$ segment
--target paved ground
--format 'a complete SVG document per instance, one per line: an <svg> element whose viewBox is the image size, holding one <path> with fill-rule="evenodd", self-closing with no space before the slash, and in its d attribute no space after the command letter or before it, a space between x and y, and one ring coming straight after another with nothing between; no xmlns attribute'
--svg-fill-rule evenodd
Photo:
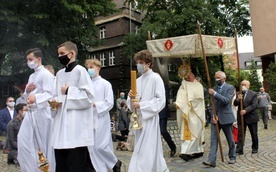
<svg viewBox="0 0 276 172"><path fill-rule="evenodd" d="M206 161L209 151L210 126L206 128L206 139L205 152L203 157L186 162L179 158L178 154L172 158L169 157L169 149L167 145L163 140L164 150L164 155L167 163L171 172L193 172L210 171L214 172L225 171L242 171L246 172L261 171L267 172L271 171L276 171L276 120L269 120L268 130L263 130L263 125L261 121L259 123L259 153L251 155L251 140L250 135L248 130L245 141L244 155L237 155L237 163L230 165L226 163L228 159L227 154L228 149L225 137L221 134L222 143L225 162L221 162L220 154L218 154L217 164L216 168L212 168L206 167L202 165L202 161ZM16 172L20 171L19 167L14 165L7 165L7 156L0 151L0 172ZM118 157L123 163L122 172L126 172L127 170L130 159L132 152L124 151L115 151L115 153ZM177 145L179 145L179 135L177 134L176 121L169 121L168 126L170 128L170 132L173 138ZM179 151L181 147L177 146L177 151ZM2 137L0 140L4 139Z"/></svg>

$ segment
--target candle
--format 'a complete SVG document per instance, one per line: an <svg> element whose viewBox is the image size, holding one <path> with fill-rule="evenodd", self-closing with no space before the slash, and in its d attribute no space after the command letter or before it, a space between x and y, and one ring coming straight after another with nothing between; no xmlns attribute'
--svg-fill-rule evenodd
<svg viewBox="0 0 276 172"><path fill-rule="evenodd" d="M131 74L131 89L134 96L136 96L137 92L136 87L136 71L133 71L132 69Z"/></svg>

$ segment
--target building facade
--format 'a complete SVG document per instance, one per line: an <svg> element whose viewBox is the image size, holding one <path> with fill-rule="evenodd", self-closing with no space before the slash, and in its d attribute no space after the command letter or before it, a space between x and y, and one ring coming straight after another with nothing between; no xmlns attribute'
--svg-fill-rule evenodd
<svg viewBox="0 0 276 172"><path fill-rule="evenodd" d="M275 15L276 17L276 11L275 9L276 5L276 1L274 0L265 0L267 1L259 0L249 0L251 18L253 35L254 49L255 56L260 57L262 62L262 69L264 74L270 63L275 63L276 59L276 20ZM266 88L268 83L265 82L265 77L263 83Z"/></svg>
<svg viewBox="0 0 276 172"><path fill-rule="evenodd" d="M124 5L124 0L113 0L119 12L113 14L106 17L98 17L95 22L95 25L99 28L98 38L103 42L100 46L88 48L88 54L87 58L96 58L101 61L102 67L100 75L104 78L108 80L112 85L115 96L118 96L121 91L127 93L130 88L130 70L135 67L131 57L124 56L122 51L125 44L123 41L124 37L130 33L134 33L138 31L142 21L142 16L140 12L136 10L129 6Z"/></svg>

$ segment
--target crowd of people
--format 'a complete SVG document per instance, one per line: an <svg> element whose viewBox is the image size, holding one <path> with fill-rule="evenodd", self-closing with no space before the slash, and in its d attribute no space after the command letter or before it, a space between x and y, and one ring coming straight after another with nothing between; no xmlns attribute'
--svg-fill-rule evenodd
<svg viewBox="0 0 276 172"><path fill-rule="evenodd" d="M128 172L142 172L146 171L157 172L165 172L169 170L163 155L163 148L161 140L161 134L170 148L170 157L176 156L177 146L167 130L167 120L170 115L169 105L169 85L163 82L161 76L152 70L153 59L151 53L147 50L143 50L135 54L134 59L137 65L137 70L141 75L137 80L137 90L138 94L134 95L133 90L129 90L127 97L123 91L116 101L117 112L113 115L109 114L114 105L114 98L112 86L109 82L100 76L101 64L98 59L87 59L84 67L76 63L78 50L75 44L71 42L66 42L57 47L58 59L64 68L55 73L52 67L48 65L44 67L42 63L43 57L41 50L37 48L31 49L26 52L27 65L35 71L30 76L24 92L20 92L20 97L16 100L12 97L7 98L5 108L0 110L0 134L6 137L6 141L0 143L4 153L8 154L7 164L19 164L22 172L34 172L46 167L50 171L62 172L67 171L106 172L110 170L120 172L122 163L116 156L113 149L113 141L120 140L116 149L133 151L129 166ZM222 130L227 140L229 149L228 158L228 163L233 165L236 161L236 154L243 154L244 139L247 126L252 139L252 154L258 153L258 123L259 119L257 111L259 107L264 128L268 130L268 114L271 101L269 95L261 87L259 93L250 90L250 81L244 80L239 84L243 92L236 92L234 87L226 82L226 76L224 72L218 70L215 74L216 86L207 89L202 86L200 79L190 72L184 77L178 90L175 103L177 110L177 122L180 138L180 148L179 157L185 161L203 156L204 152L203 146L205 142L204 135L205 127L211 124L211 143L208 158L203 164L212 167L216 167L216 161L219 138L217 134ZM132 130L133 113L136 109L141 129ZM213 97L215 110L206 104L209 96ZM234 139L233 124L237 120L237 140ZM48 102L56 103L56 111ZM135 96L138 101L130 101ZM237 107L236 117L235 112Z"/></svg>

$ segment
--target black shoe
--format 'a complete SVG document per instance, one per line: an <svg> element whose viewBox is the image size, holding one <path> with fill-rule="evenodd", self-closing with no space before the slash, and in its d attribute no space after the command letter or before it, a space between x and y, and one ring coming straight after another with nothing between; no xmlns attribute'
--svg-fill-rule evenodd
<svg viewBox="0 0 276 172"><path fill-rule="evenodd" d="M4 144L3 145L2 140L0 140L0 149L3 150Z"/></svg>
<svg viewBox="0 0 276 172"><path fill-rule="evenodd" d="M240 155L243 155L244 154L243 151L237 150L236 153Z"/></svg>
<svg viewBox="0 0 276 172"><path fill-rule="evenodd" d="M266 126L264 126L264 129L268 129L268 127Z"/></svg>
<svg viewBox="0 0 276 172"><path fill-rule="evenodd" d="M7 164L12 165L10 164L15 164L14 160L10 159L8 159Z"/></svg>
<svg viewBox="0 0 276 172"><path fill-rule="evenodd" d="M170 155L170 157L172 157L176 154L176 150L174 149L172 149Z"/></svg>
<svg viewBox="0 0 276 172"><path fill-rule="evenodd" d="M252 154L254 154L258 153L258 150L257 149L253 149L252 152Z"/></svg>
<svg viewBox="0 0 276 172"><path fill-rule="evenodd" d="M113 172L120 172L121 171L121 167L122 163L119 159L113 168Z"/></svg>
<svg viewBox="0 0 276 172"><path fill-rule="evenodd" d="M203 161L205 162L201 162L205 165L211 167L215 167L217 166L213 163L207 161Z"/></svg>
<svg viewBox="0 0 276 172"><path fill-rule="evenodd" d="M196 153L191 156L193 158L197 158L202 157L204 153L202 152L198 153Z"/></svg>
<svg viewBox="0 0 276 172"><path fill-rule="evenodd" d="M180 154L179 157L185 161L189 161L191 159L190 156L191 155L184 154Z"/></svg>

